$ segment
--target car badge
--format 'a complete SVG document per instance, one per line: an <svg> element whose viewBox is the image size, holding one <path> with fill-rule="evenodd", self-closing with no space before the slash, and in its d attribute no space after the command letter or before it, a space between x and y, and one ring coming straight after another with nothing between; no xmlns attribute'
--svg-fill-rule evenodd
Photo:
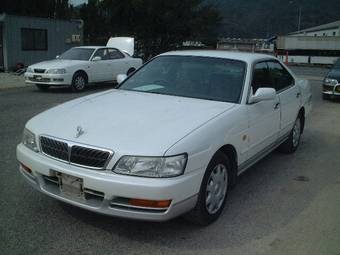
<svg viewBox="0 0 340 255"><path fill-rule="evenodd" d="M78 126L77 128L77 132L75 138L78 138L85 133L85 132L81 126Z"/></svg>

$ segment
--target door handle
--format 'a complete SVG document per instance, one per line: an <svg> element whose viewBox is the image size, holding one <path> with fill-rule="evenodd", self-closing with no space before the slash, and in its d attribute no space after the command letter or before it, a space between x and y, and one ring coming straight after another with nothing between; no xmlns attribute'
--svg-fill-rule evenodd
<svg viewBox="0 0 340 255"><path fill-rule="evenodd" d="M279 102L275 104L274 108L275 110L279 108L280 104Z"/></svg>
<svg viewBox="0 0 340 255"><path fill-rule="evenodd" d="M299 91L296 95L296 98L298 98L302 95L301 94Z"/></svg>

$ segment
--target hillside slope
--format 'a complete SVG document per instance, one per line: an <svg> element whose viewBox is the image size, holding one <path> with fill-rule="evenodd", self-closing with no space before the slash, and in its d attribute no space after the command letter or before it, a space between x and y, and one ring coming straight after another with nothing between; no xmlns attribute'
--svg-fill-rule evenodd
<svg viewBox="0 0 340 255"><path fill-rule="evenodd" d="M299 0L210 0L210 2L216 5L224 18L220 32L222 36L255 38L258 37L269 37L273 35L284 34L297 30L298 26ZM339 20L340 20L340 0L300 0L302 9L301 24L301 29Z"/></svg>

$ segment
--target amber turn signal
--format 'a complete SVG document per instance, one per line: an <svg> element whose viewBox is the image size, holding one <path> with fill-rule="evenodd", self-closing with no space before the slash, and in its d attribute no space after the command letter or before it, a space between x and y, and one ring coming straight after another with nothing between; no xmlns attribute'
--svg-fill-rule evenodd
<svg viewBox="0 0 340 255"><path fill-rule="evenodd" d="M163 200L157 201L153 200L137 199L129 199L128 202L131 205L141 207L158 208L167 208L170 206L171 200Z"/></svg>

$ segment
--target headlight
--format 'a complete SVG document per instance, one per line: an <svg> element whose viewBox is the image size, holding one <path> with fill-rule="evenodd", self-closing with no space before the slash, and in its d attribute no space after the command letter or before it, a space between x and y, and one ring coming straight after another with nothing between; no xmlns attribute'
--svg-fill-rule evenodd
<svg viewBox="0 0 340 255"><path fill-rule="evenodd" d="M48 71L47 69L47 73L52 74L65 74L66 73L66 69L49 69Z"/></svg>
<svg viewBox="0 0 340 255"><path fill-rule="evenodd" d="M36 141L35 135L32 132L25 128L23 134L22 142L25 146L34 151L37 152L39 151Z"/></svg>
<svg viewBox="0 0 340 255"><path fill-rule="evenodd" d="M35 72L33 70L33 68L29 67L28 67L26 71L26 72L31 73Z"/></svg>
<svg viewBox="0 0 340 255"><path fill-rule="evenodd" d="M174 177L183 174L186 165L187 159L187 154L176 155L178 156L164 157L152 157L130 156L123 156L116 165L113 170L115 173L127 175L131 175L145 177L159 177L157 178Z"/></svg>
<svg viewBox="0 0 340 255"><path fill-rule="evenodd" d="M338 81L335 79L327 78L324 80L324 84L326 85L330 85L334 86L338 84Z"/></svg>

